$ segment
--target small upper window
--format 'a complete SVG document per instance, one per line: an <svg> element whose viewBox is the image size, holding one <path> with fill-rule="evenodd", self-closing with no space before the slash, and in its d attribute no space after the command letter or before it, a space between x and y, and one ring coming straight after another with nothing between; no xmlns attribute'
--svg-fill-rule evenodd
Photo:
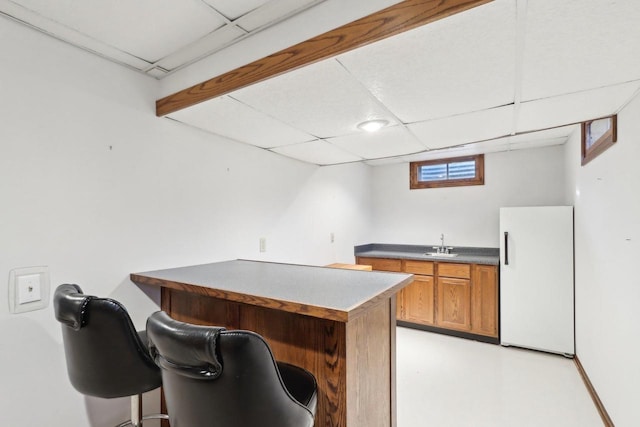
<svg viewBox="0 0 640 427"><path fill-rule="evenodd" d="M585 122L582 123L582 140L581 149L582 165L585 165L603 152L615 143L617 139L617 115L609 117Z"/></svg>
<svg viewBox="0 0 640 427"><path fill-rule="evenodd" d="M410 189L431 188L457 186L484 185L484 155L471 156L443 159L410 163Z"/></svg>

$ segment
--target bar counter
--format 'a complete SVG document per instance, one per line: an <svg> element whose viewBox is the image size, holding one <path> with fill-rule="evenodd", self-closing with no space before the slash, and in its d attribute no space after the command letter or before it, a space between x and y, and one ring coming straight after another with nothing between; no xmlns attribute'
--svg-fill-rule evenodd
<svg viewBox="0 0 640 427"><path fill-rule="evenodd" d="M266 339L278 360L304 367L315 375L318 382L318 405L315 426L348 427L396 427L395 382L395 294L412 280L411 274L376 272L242 260L237 260L132 274L130 279L137 284L161 287L161 306L173 319L198 324L223 326L229 329L243 329L255 331Z"/></svg>

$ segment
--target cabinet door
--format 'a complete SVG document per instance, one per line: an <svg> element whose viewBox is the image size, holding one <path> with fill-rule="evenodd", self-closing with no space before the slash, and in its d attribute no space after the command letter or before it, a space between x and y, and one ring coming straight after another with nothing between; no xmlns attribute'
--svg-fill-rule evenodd
<svg viewBox="0 0 640 427"><path fill-rule="evenodd" d="M474 265L472 269L472 299L471 316L472 332L483 335L498 337L498 292L497 267L490 265Z"/></svg>
<svg viewBox="0 0 640 427"><path fill-rule="evenodd" d="M441 327L466 331L470 331L471 327L471 291L470 280L464 279L444 277L438 277L437 284L437 326Z"/></svg>
<svg viewBox="0 0 640 427"><path fill-rule="evenodd" d="M403 289L401 295L398 299L398 305L397 318L404 321L429 325L434 325L434 278L431 276L414 275L414 281Z"/></svg>

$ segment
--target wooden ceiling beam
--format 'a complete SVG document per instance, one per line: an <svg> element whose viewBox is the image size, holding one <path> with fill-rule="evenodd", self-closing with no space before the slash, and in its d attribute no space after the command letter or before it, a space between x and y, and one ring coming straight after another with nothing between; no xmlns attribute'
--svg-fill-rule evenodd
<svg viewBox="0 0 640 427"><path fill-rule="evenodd" d="M223 95L233 91L315 62L329 58L380 40L489 2L494 0L405 0L395 5L275 53L163 98L156 101L156 113L159 117Z"/></svg>

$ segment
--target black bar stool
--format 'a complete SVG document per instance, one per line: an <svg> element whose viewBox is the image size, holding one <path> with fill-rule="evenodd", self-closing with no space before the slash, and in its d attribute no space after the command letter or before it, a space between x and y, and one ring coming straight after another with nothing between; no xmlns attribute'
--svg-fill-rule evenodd
<svg viewBox="0 0 640 427"><path fill-rule="evenodd" d="M315 377L305 369L285 363L276 362L268 345L261 336L253 332L206 326L199 326L173 320L164 312L156 312L146 321L150 353L161 368L163 379L163 388L171 425L175 427L209 427L213 426L238 427L262 427L267 426L290 427L313 427L317 400L317 387Z"/></svg>
<svg viewBox="0 0 640 427"><path fill-rule="evenodd" d="M158 388L162 383L160 371L148 353L146 332L137 332L126 309L118 302L112 299L84 295L79 285L63 284L56 289L54 296L54 309L57 320L62 323L62 331L68 375L71 383L76 390L83 394L103 398L131 397L131 419L120 424L116 427L134 426L139 427L144 420L153 419L169 419L166 414L154 414L140 417L140 398L142 393Z"/></svg>

